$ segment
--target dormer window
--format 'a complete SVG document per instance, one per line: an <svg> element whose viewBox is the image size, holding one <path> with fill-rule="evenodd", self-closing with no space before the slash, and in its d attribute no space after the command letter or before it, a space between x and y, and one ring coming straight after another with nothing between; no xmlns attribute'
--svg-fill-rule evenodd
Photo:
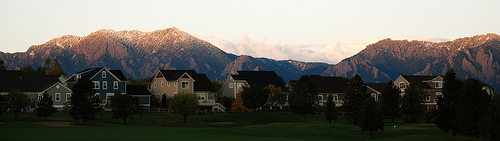
<svg viewBox="0 0 500 141"><path fill-rule="evenodd" d="M437 81L436 83L435 81L435 88L442 88L442 82L441 81Z"/></svg>
<svg viewBox="0 0 500 141"><path fill-rule="evenodd" d="M102 78L106 78L106 71L103 71L102 74Z"/></svg>
<svg viewBox="0 0 500 141"><path fill-rule="evenodd" d="M75 79L75 81L78 81L81 77L81 75L80 74L76 74Z"/></svg>
<svg viewBox="0 0 500 141"><path fill-rule="evenodd" d="M182 84L181 87L183 89L188 89L189 87L189 82L187 81L182 81L181 84Z"/></svg>

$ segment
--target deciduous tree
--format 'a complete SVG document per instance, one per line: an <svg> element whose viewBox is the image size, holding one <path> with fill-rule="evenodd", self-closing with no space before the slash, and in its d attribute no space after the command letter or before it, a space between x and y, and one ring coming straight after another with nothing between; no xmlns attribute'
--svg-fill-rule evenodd
<svg viewBox="0 0 500 141"><path fill-rule="evenodd" d="M425 114L425 105L423 105L424 99L427 94L428 96L428 91L425 90L412 83L411 82L409 86L405 88L405 92L402 98L401 105L401 112L403 117L403 121L406 123L413 123L418 122L418 121L421 117L421 116Z"/></svg>
<svg viewBox="0 0 500 141"><path fill-rule="evenodd" d="M300 114L310 114L314 112L313 106L314 107L315 107L318 93L313 84L308 80L309 76L308 75L304 75L294 84L292 84L292 90L289 97L290 108L291 108L293 112Z"/></svg>
<svg viewBox="0 0 500 141"><path fill-rule="evenodd" d="M384 131L384 125L383 118L381 113L377 107L377 103L373 97L368 97L364 102L361 111L361 118L358 125L362 130L363 131L370 131L370 138L372 138L372 132L380 129L380 130Z"/></svg>
<svg viewBox="0 0 500 141"><path fill-rule="evenodd" d="M266 87L269 89L270 93L269 92L269 97L265 105L271 107L271 108L277 106L281 107L286 101L286 95L282 93L281 87L275 87L275 86L271 84Z"/></svg>
<svg viewBox="0 0 500 141"><path fill-rule="evenodd" d="M88 79L80 79L72 88L73 95L72 96L71 102L72 106L69 112L74 120L78 120L82 119L85 123L88 120L94 120L96 119L95 114L101 110L100 106L99 95L95 95L94 84Z"/></svg>
<svg viewBox="0 0 500 141"><path fill-rule="evenodd" d="M333 100L333 96L332 95L328 95L327 97L327 101L324 107L325 107L325 118L330 124L332 120L336 120L337 118L337 114L338 114L335 106L336 106Z"/></svg>
<svg viewBox="0 0 500 141"><path fill-rule="evenodd" d="M126 124L127 118L132 115L137 114L139 111L140 105L138 97L130 96L132 95L128 94L122 95L118 93L119 94L115 94L111 101L111 105L113 116L113 118L120 119L120 118L123 119L124 124Z"/></svg>
<svg viewBox="0 0 500 141"><path fill-rule="evenodd" d="M184 117L184 123L186 123L187 117L188 116L193 113L195 113L198 108L198 99L196 95L192 93L186 92L182 92L177 94L172 97L169 103L169 111L173 113L178 114Z"/></svg>
<svg viewBox="0 0 500 141"><path fill-rule="evenodd" d="M344 115L347 121L351 122L356 125L357 125L360 120L361 116L360 114L363 103L370 95L367 91L367 88L362 79L359 75L355 75L353 78L349 79L349 83L346 90L346 95L344 104L343 104L345 112Z"/></svg>
<svg viewBox="0 0 500 141"><path fill-rule="evenodd" d="M57 109L53 107L53 105L52 96L50 95L46 92L44 92L42 96L42 99L37 102L36 104L37 108L34 111L37 117L44 117L45 119L50 116L53 116Z"/></svg>
<svg viewBox="0 0 500 141"><path fill-rule="evenodd" d="M237 98L233 100L231 106L230 110L231 109L233 111L242 111L246 112L247 111L253 111L249 109L244 106L242 101L241 92L241 91L237 93L236 97Z"/></svg>
<svg viewBox="0 0 500 141"><path fill-rule="evenodd" d="M442 130L447 132L451 130L453 132L453 136L460 132L457 119L457 115L459 104L460 89L462 89L462 85L460 80L456 78L456 74L453 69L446 71L444 78L443 77L444 82L442 90L443 95L437 98L437 107L435 119L435 124Z"/></svg>
<svg viewBox="0 0 500 141"><path fill-rule="evenodd" d="M394 86L392 81L389 81L386 86L383 90L382 93L382 98L378 101L381 103L382 107L382 112L385 117L390 118L394 123L394 119L399 117L399 113L400 99L401 98L400 94L400 90L395 86Z"/></svg>
<svg viewBox="0 0 500 141"><path fill-rule="evenodd" d="M30 103L30 98L25 94L19 90L12 90L4 97L5 107L9 109L15 113L15 118L17 118L18 113L29 106L31 102Z"/></svg>
<svg viewBox="0 0 500 141"><path fill-rule="evenodd" d="M251 109L255 109L263 106L267 101L269 97L270 90L266 87L259 85L254 85L250 87L243 87L243 91L241 93L242 101L244 106Z"/></svg>

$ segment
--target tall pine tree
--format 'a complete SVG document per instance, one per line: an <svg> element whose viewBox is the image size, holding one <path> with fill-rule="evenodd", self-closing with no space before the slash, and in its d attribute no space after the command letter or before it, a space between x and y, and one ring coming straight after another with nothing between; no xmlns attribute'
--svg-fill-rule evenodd
<svg viewBox="0 0 500 141"><path fill-rule="evenodd" d="M363 131L370 131L370 138L372 138L373 132L380 129L383 132L385 123L384 125L382 114L379 110L377 106L377 104L374 98L372 97L366 99L363 103L361 111L361 117L358 125L362 130Z"/></svg>
<svg viewBox="0 0 500 141"><path fill-rule="evenodd" d="M56 111L56 107L55 109L53 106L52 96L50 95L46 92L44 92L42 96L42 99L37 102L36 104L37 108L34 111L37 117L44 117L45 119L48 117L53 116Z"/></svg>
<svg viewBox="0 0 500 141"><path fill-rule="evenodd" d="M409 83L411 84L407 87L406 87L404 96L402 97L401 106L401 112L403 117L403 121L406 123L413 123L418 122L418 121L425 112L426 107L423 105L425 96L428 95L428 91L418 87L418 86L413 83Z"/></svg>
<svg viewBox="0 0 500 141"><path fill-rule="evenodd" d="M289 97L290 108L296 113L303 114L310 114L314 112L314 108L316 104L317 96L318 93L313 84L308 80L309 76L307 75L303 75L298 81L297 83L292 85L292 90Z"/></svg>
<svg viewBox="0 0 500 141"><path fill-rule="evenodd" d="M363 81L359 75L355 75L354 77L349 80L349 83L346 90L346 94L345 101L343 105L345 113L344 114L347 121L351 122L356 125L357 125L361 117L360 112L361 114L361 110L363 103L370 95L367 91L367 88Z"/></svg>
<svg viewBox="0 0 500 141"><path fill-rule="evenodd" d="M498 94L493 96L492 100L488 106L486 110L485 114L481 119L481 133L484 135L485 139L496 141L500 140L500 94L499 96Z"/></svg>
<svg viewBox="0 0 500 141"><path fill-rule="evenodd" d="M491 100L491 96L489 96L486 92L482 90L483 84L477 80L469 78L463 81L463 86L464 86L461 90L461 95L459 99L459 108L457 114L458 122L461 134L478 137L480 133L480 126L479 122L481 117L485 115L485 110L486 112L487 107Z"/></svg>
<svg viewBox="0 0 500 141"><path fill-rule="evenodd" d="M336 106L333 100L333 96L332 95L328 95L327 97L327 101L324 107L325 107L325 118L330 124L332 120L336 120L337 118L337 114L338 114L335 106Z"/></svg>
<svg viewBox="0 0 500 141"><path fill-rule="evenodd" d="M462 87L460 80L456 78L456 74L453 69L446 71L444 78L443 77L444 82L442 91L443 95L437 98L437 107L435 120L435 124L442 130L447 132L451 130L453 132L453 136L460 132L457 119L457 114L459 105L459 96L460 96L459 92Z"/></svg>
<svg viewBox="0 0 500 141"><path fill-rule="evenodd" d="M399 113L400 99L401 98L400 93L400 91L395 85L394 86L392 81L388 82L386 87L383 89L382 94L382 98L378 101L381 103L382 107L382 112L385 117L393 119L392 120L393 123L394 121L394 119L399 117Z"/></svg>
<svg viewBox="0 0 500 141"><path fill-rule="evenodd" d="M72 106L69 112L74 120L78 120L82 119L85 123L88 120L94 120L96 119L95 114L101 110L100 106L99 95L95 95L95 92L93 83L88 79L80 79L72 88L73 93L71 101Z"/></svg>

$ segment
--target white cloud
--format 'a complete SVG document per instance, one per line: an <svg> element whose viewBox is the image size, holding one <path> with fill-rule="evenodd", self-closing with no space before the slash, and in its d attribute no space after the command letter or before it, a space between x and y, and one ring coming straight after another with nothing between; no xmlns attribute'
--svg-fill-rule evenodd
<svg viewBox="0 0 500 141"><path fill-rule="evenodd" d="M289 59L312 62L324 62L332 64L338 63L343 59L353 56L362 50L368 45L383 39L390 38L394 40L423 40L437 42L445 41L447 40L442 38L422 37L415 37L397 36L374 39L361 39L337 40L332 42L315 44L284 44L280 43L274 44L268 44L264 41L258 41L252 40L246 35L241 36L237 42L233 42L210 35L211 36L202 36L200 38L209 42L226 52L238 55L250 55L254 57L264 57L279 60L285 60Z"/></svg>

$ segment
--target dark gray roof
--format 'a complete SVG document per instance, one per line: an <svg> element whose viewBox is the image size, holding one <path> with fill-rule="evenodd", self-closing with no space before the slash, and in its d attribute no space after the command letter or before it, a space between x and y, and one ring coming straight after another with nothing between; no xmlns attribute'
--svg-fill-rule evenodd
<svg viewBox="0 0 500 141"><path fill-rule="evenodd" d="M94 76L98 73L104 68L102 67L98 68L88 68L82 71L78 72L81 76L82 79L89 79ZM127 81L126 77L124 75L121 71L122 70L109 70L111 74L112 73L115 76L120 80L123 81ZM76 80L72 77L76 77L74 76L75 75L71 76L67 79L68 81L66 82L73 82Z"/></svg>
<svg viewBox="0 0 500 141"><path fill-rule="evenodd" d="M193 70L160 70L161 74L168 81L176 80L180 78L183 74L187 72L189 76L190 75L194 80L194 76L195 78L197 73Z"/></svg>
<svg viewBox="0 0 500 141"><path fill-rule="evenodd" d="M320 93L345 93L347 87L348 81L346 78L340 77L330 77L315 75L311 75L310 77L309 75L308 81L312 83L315 87L319 94Z"/></svg>
<svg viewBox="0 0 500 141"><path fill-rule="evenodd" d="M17 89L21 90L23 92L41 92L58 82L60 82L59 77L61 76L59 75L46 75L43 73L30 73L14 70L8 70L4 71L0 71L0 92L8 92L12 90Z"/></svg>
<svg viewBox="0 0 500 141"><path fill-rule="evenodd" d="M273 71L237 71L237 74L230 76L235 80L246 80L249 85L253 85L257 84L258 85L267 86L271 84L275 86L276 87L281 87L282 92L288 92L288 90L286 86L286 82L279 76Z"/></svg>
<svg viewBox="0 0 500 141"><path fill-rule="evenodd" d="M208 77L204 74L197 74L196 78L194 78L195 80L194 87L194 91L205 91L216 92L215 88L214 87Z"/></svg>
<svg viewBox="0 0 500 141"><path fill-rule="evenodd" d="M160 70L161 74L159 75L163 75L164 78L168 81L178 80L184 73L186 73L195 80L194 87L194 91L205 91L216 92L215 88L214 88L209 79L205 74L198 74L193 70ZM150 81L151 82L153 78L151 78Z"/></svg>
<svg viewBox="0 0 500 141"><path fill-rule="evenodd" d="M365 83L367 86L373 89L374 89L379 92L382 93L382 92L388 84L386 83Z"/></svg>
<svg viewBox="0 0 500 141"><path fill-rule="evenodd" d="M401 76L409 82L409 83L414 84L423 89L431 89L433 88L426 83L423 81L429 81L439 76L428 76L412 75L403 75Z"/></svg>
<svg viewBox="0 0 500 141"><path fill-rule="evenodd" d="M127 79L124 75L121 70L109 70L112 74L122 81L127 81Z"/></svg>
<svg viewBox="0 0 500 141"><path fill-rule="evenodd" d="M127 94L134 95L151 95L151 93L150 93L145 85L126 85L127 93Z"/></svg>

